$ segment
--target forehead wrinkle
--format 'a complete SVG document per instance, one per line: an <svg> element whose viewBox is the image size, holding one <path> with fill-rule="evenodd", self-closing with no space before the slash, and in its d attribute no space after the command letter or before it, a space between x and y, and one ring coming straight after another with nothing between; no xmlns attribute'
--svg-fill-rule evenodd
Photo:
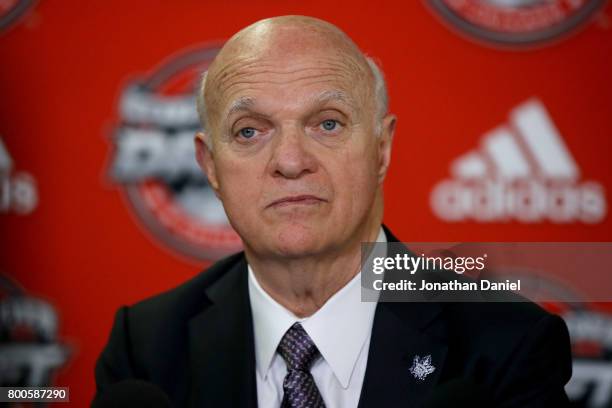
<svg viewBox="0 0 612 408"><path fill-rule="evenodd" d="M362 79L365 73L362 65L352 57L346 56L339 60L337 53L332 56L328 56L320 57L313 61L313 56L308 56L308 65L301 67L296 67L290 66L285 69L279 69L279 64L273 60L272 61L264 56L254 58L248 57L237 57L220 67L214 77L208 77L211 82L217 82L218 87L222 87L236 78L242 76L247 76L251 77L255 75L264 74L277 75L281 76L294 74L301 71L318 70L331 70L340 76L355 75L358 79Z"/></svg>
<svg viewBox="0 0 612 408"><path fill-rule="evenodd" d="M287 85L288 81L283 79L276 79L267 78L264 80L259 80L253 77L258 75L249 75L245 73L238 76L246 78L238 81L234 77L234 81L229 84L221 84L217 88L217 92L222 95L223 94L230 95L235 92L240 92L240 89L234 91L234 89L244 87L257 88L266 85ZM335 82L346 83L347 88L350 89L350 84L354 83L355 78L344 73L333 72L323 74L319 73L310 75L304 75L291 80L291 82L303 82L303 86L310 86L318 83L331 82Z"/></svg>
<svg viewBox="0 0 612 408"><path fill-rule="evenodd" d="M218 84L219 89L223 92L223 87L227 86L229 88L235 85L250 82L252 83L257 82L254 78L263 75L268 75L277 76L281 78L300 73L304 73L291 81L297 81L315 77L328 76L351 77L351 75L343 70L335 70L332 68L322 69L319 67L307 67L298 69L290 70L259 69L255 72L242 70L241 72L236 72L221 79ZM287 79L281 79L277 80L271 79L267 79L259 82L274 83L287 83ZM252 78L247 81L237 81L235 80L241 77ZM308 71L318 71L317 73L309 74Z"/></svg>
<svg viewBox="0 0 612 408"><path fill-rule="evenodd" d="M342 103L351 109L351 111L356 112L357 110L357 105L355 99L351 97L345 92L340 90L333 89L324 91L307 99L307 103L311 105L318 104L320 105L327 102L336 101ZM231 115L241 111L250 111L257 103L257 98L248 96L242 96L231 102L230 102L226 116L231 116ZM317 76L315 80L304 84L306 86L314 85L326 81ZM261 86L263 83L259 81L246 82L246 81L240 84L248 84ZM268 82L265 84L283 85L286 83L284 82ZM227 90L230 93L231 88ZM240 90L235 91L240 93Z"/></svg>
<svg viewBox="0 0 612 408"><path fill-rule="evenodd" d="M264 80L255 80L251 79L249 80L245 79L245 80L233 82L233 83L228 85L226 89L221 89L221 91L228 91L237 86L244 85L251 85L256 87L258 85L288 85L288 81L284 80L274 80L270 79ZM315 84L321 82L331 82L338 81L338 76L315 74L317 75L312 75L304 76L293 80L290 82L306 82L305 85ZM342 78L342 79L349 83L352 81L349 81L350 77ZM314 79L316 81L308 81Z"/></svg>
<svg viewBox="0 0 612 408"><path fill-rule="evenodd" d="M231 61L218 69L218 72L215 73L214 80L218 81L222 81L227 80L227 77L231 75L241 68L245 68L248 69L253 66L261 66L272 65L263 63L261 61L257 61L257 58L241 57L235 61Z"/></svg>

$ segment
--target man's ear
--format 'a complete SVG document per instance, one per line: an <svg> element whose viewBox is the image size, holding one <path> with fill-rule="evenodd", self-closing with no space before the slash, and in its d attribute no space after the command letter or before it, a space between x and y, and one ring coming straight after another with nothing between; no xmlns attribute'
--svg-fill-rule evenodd
<svg viewBox="0 0 612 408"><path fill-rule="evenodd" d="M209 134L201 132L197 132L194 139L196 155L196 160L201 168L207 176L209 183L217 195L218 196L219 183L216 175L216 171L213 153L209 146L211 143Z"/></svg>
<svg viewBox="0 0 612 408"><path fill-rule="evenodd" d="M378 137L378 148L379 160L378 173L379 183L383 182L389 167L391 158L392 144L396 122L396 116L388 114L382 119L382 126L380 135Z"/></svg>

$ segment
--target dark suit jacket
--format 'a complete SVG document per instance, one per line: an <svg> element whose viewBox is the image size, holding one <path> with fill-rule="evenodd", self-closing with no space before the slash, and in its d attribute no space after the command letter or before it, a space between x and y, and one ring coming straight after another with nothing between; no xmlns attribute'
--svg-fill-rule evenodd
<svg viewBox="0 0 612 408"><path fill-rule="evenodd" d="M563 387L571 375L571 360L568 331L562 320L532 303L434 303L379 303L376 309L365 376L358 407L419 407L435 386L456 378L467 378L488 390L498 407L562 407L568 404ZM108 343L98 359L95 371L98 393L114 382L132 377L154 383L166 392L176 407L257 407L256 389L254 339L247 280L247 265L243 252L224 259L183 285L132 306L119 308ZM435 371L421 381L410 374L410 367L416 355L422 357L431 355ZM398 241L387 229L388 241Z"/></svg>

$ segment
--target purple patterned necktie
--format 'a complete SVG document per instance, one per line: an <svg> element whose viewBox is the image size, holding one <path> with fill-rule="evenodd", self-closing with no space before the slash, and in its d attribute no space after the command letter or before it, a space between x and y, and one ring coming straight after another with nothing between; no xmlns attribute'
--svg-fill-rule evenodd
<svg viewBox="0 0 612 408"><path fill-rule="evenodd" d="M316 346L300 324L296 322L292 326L284 335L278 347L278 351L286 363L288 372L283 382L284 397L280 408L324 408L325 405L309 369L320 354Z"/></svg>

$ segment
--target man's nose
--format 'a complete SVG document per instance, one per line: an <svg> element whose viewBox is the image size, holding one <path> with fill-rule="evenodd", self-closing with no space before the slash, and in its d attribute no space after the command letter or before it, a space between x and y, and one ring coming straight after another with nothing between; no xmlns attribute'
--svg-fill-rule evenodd
<svg viewBox="0 0 612 408"><path fill-rule="evenodd" d="M274 143L271 163L273 176L295 179L307 174L315 172L317 167L317 159L309 149L307 137L304 132L294 128L281 131L275 145Z"/></svg>

